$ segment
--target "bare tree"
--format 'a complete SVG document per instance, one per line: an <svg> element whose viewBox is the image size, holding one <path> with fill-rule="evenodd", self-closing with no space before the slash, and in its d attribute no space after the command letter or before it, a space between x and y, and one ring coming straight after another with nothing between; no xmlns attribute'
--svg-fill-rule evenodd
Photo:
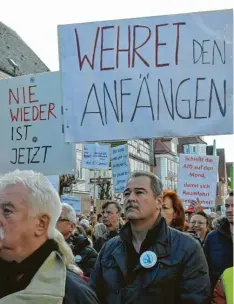
<svg viewBox="0 0 234 304"><path fill-rule="evenodd" d="M72 186L76 184L78 181L77 176L73 174L63 174L65 175L60 175L60 183L59 194L62 195L64 191L64 188L71 188L72 190Z"/></svg>
<svg viewBox="0 0 234 304"><path fill-rule="evenodd" d="M99 194L100 200L110 199L112 198L111 191L111 181L107 181L104 183L96 183L100 186L100 190Z"/></svg>

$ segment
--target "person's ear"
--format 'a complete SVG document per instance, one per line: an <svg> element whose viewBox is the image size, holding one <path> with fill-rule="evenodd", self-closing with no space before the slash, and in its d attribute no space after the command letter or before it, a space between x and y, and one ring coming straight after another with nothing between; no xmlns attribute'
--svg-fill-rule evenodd
<svg viewBox="0 0 234 304"><path fill-rule="evenodd" d="M71 232L73 232L75 230L76 226L76 224L75 223L71 223Z"/></svg>
<svg viewBox="0 0 234 304"><path fill-rule="evenodd" d="M47 214L40 214L37 216L36 223L35 236L39 237L45 234L47 234L48 228L49 228L50 220L50 216Z"/></svg>
<svg viewBox="0 0 234 304"><path fill-rule="evenodd" d="M163 197L164 196L160 195L156 198L157 209L160 210L162 207L163 201Z"/></svg>

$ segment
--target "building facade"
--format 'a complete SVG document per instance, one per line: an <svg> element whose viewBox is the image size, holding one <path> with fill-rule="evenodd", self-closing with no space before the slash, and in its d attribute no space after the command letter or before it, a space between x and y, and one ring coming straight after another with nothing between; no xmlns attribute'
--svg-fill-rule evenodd
<svg viewBox="0 0 234 304"><path fill-rule="evenodd" d="M111 181L112 185L112 172L111 167L107 170L93 170L82 168L82 162L83 144L76 144L77 168L77 183L73 187L73 191L80 195L88 193L92 198L99 199L100 195L101 186L98 184L102 184ZM127 143L128 144L129 158L129 163L131 172L138 170L150 171L150 144L148 141L138 140L130 140L132 141L110 143L109 142L110 146L114 146ZM114 195L113 190L111 192L112 197Z"/></svg>
<svg viewBox="0 0 234 304"><path fill-rule="evenodd" d="M203 137L196 136L198 137L188 137L178 138L178 153L191 154L197 154L206 155L206 148L207 144L206 143L203 139Z"/></svg>
<svg viewBox="0 0 234 304"><path fill-rule="evenodd" d="M177 190L178 182L178 165L179 159L177 153L177 148L178 142L177 138L170 138L166 139L160 138L162 139L156 139L154 142L154 149L156 164L155 170L155 174L159 177L163 184L164 188L173 190Z"/></svg>

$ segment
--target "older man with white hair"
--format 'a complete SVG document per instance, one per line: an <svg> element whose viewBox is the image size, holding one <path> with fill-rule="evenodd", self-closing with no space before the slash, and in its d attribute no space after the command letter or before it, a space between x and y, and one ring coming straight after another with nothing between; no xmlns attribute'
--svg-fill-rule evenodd
<svg viewBox="0 0 234 304"><path fill-rule="evenodd" d="M83 280L68 268L74 268L73 264L73 255L62 236L56 229L56 224L61 212L61 203L58 195L49 182L42 174L31 171L21 171L17 170L0 176L0 283L0 302L3 304L13 304L29 303L38 304L42 303L57 304L61 303L65 304L82 303L99 303L96 297Z"/></svg>
<svg viewBox="0 0 234 304"><path fill-rule="evenodd" d="M65 240L69 239L71 235L72 235L76 228L76 224L77 220L76 217L76 213L72 206L68 204L64 203L62 203L62 207L61 214L57 222L57 228L63 235L65 239Z"/></svg>
<svg viewBox="0 0 234 304"><path fill-rule="evenodd" d="M97 253L95 249L91 247L88 238L84 235L80 234L76 232L76 213L72 206L63 202L62 207L62 211L57 223L57 229L60 231L71 248L75 257L76 264L83 270L85 277L89 277L91 272L94 268L97 256Z"/></svg>

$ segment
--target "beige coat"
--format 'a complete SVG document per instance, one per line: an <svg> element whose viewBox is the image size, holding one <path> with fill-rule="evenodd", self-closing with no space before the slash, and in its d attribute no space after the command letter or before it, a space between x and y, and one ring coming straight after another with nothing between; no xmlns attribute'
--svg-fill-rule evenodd
<svg viewBox="0 0 234 304"><path fill-rule="evenodd" d="M27 288L23 290L7 296L1 299L0 300L0 304L57 304L62 304L65 293L66 273L66 267L61 257L58 252L53 251L49 256L34 276Z"/></svg>

